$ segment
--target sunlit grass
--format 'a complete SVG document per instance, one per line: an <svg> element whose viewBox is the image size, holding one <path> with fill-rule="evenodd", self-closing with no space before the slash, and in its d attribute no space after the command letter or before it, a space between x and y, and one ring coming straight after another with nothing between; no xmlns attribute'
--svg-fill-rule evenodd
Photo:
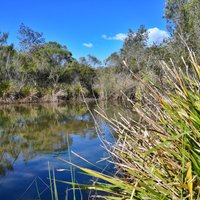
<svg viewBox="0 0 200 200"><path fill-rule="evenodd" d="M106 181L106 183L98 182L94 185L90 186L86 185L78 186L84 189L97 190L107 193L100 198L107 199L131 199L171 199L175 200L182 199L200 199L200 66L198 65L194 55L190 50L188 66L184 60L183 61L185 68L175 67L172 61L170 65L164 62L161 62L165 75L166 88L162 89L151 82L144 84L147 92L143 96L145 104L140 106L134 104L131 100L127 98L133 105L134 109L142 117L143 121L139 123L126 116L119 115L112 118L106 116L104 112L98 113L105 119L106 119L119 135L118 141L114 144L109 152L114 160L114 163L118 169L116 174L112 176L88 169L77 166L75 166L90 176Z"/></svg>

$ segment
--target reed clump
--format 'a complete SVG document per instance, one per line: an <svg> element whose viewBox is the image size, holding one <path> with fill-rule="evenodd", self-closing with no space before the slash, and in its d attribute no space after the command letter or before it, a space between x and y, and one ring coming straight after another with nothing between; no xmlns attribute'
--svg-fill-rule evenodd
<svg viewBox="0 0 200 200"><path fill-rule="evenodd" d="M149 83L143 82L146 89L146 94L143 94L145 105L134 104L131 99L126 99L133 104L133 108L141 117L142 121L138 122L127 116L122 116L120 113L113 118L107 117L105 113L97 111L102 117L106 119L118 134L118 138L115 144L111 146L105 142L105 145L109 152L112 158L111 162L115 164L117 171L113 176L108 175L84 168L78 167L89 175L99 179L93 186L87 186L88 189L96 190L105 192L104 195L98 195L94 198L109 199L125 199L155 199L153 200L170 199L176 200L183 199L200 199L200 67L197 62L194 53L190 51L188 65L183 58L184 68L174 66L172 61L168 64L164 62L160 62L164 71L164 77L166 85L164 89L149 81Z"/></svg>

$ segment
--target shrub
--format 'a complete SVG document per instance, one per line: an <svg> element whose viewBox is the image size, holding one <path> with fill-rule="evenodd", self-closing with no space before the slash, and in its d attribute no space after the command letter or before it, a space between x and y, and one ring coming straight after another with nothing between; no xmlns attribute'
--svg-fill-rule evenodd
<svg viewBox="0 0 200 200"><path fill-rule="evenodd" d="M83 87L80 82L78 82L68 85L63 85L63 90L69 100L70 98L77 99L82 98L82 94L83 95L86 97L88 95L89 91L88 92L87 88Z"/></svg>
<svg viewBox="0 0 200 200"><path fill-rule="evenodd" d="M0 84L0 97L4 97L10 93L13 89L14 85L13 87L13 82L9 80L4 80L6 81L2 81Z"/></svg>
<svg viewBox="0 0 200 200"><path fill-rule="evenodd" d="M27 97L32 97L36 95L37 93L37 92L36 88L30 85L24 85L20 90L19 92L20 96L24 98Z"/></svg>
<svg viewBox="0 0 200 200"><path fill-rule="evenodd" d="M112 99L113 100L122 100L124 97L122 93L122 90L128 97L133 98L133 97L135 93L136 83L132 78L130 74L122 73L124 72L119 73L115 73L112 69L108 69L104 68L106 69L99 69L98 76L97 80L94 85L94 90L102 100Z"/></svg>

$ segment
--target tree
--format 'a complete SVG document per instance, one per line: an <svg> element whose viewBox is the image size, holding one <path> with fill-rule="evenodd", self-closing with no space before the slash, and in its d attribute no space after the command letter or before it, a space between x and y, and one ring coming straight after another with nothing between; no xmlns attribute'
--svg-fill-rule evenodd
<svg viewBox="0 0 200 200"><path fill-rule="evenodd" d="M72 53L68 50L66 46L59 44L60 43L49 41L51 42L45 43L38 48L38 49L35 53L35 59L40 62L38 64L46 66L49 68L55 68L56 66L61 67L65 65L73 60L72 55Z"/></svg>
<svg viewBox="0 0 200 200"><path fill-rule="evenodd" d="M29 52L31 49L33 52L34 48L40 47L39 46L43 44L44 44L45 40L42 36L43 36L43 33L37 32L33 30L27 26L26 26L22 23L18 32L18 34L19 44L22 52Z"/></svg>
<svg viewBox="0 0 200 200"><path fill-rule="evenodd" d="M116 66L120 64L121 60L120 56L118 52L116 52L112 53L108 58L107 57L105 61L106 63L107 64L112 66Z"/></svg>
<svg viewBox="0 0 200 200"><path fill-rule="evenodd" d="M101 65L101 61L97 58L94 56L90 54L88 54L88 60L91 66L95 67L97 65Z"/></svg>
<svg viewBox="0 0 200 200"><path fill-rule="evenodd" d="M166 0L165 13L165 18L167 19L168 23L168 30L169 30L176 41L180 42L180 38L186 42L190 47L194 49L198 47L200 43L198 42L200 38L200 1L198 0Z"/></svg>
<svg viewBox="0 0 200 200"><path fill-rule="evenodd" d="M106 66L112 67L115 72L118 72L125 71L124 67L123 60L119 52L115 52L113 53L107 58L106 58L105 62Z"/></svg>
<svg viewBox="0 0 200 200"><path fill-rule="evenodd" d="M79 58L79 63L85 65L89 65L87 59L83 56Z"/></svg>
<svg viewBox="0 0 200 200"><path fill-rule="evenodd" d="M38 48L37 49L32 56L34 65L35 65L36 69L36 77L38 81L39 82L43 82L44 77L45 77L55 85L58 83L60 76L64 73L65 69L69 63L71 63L74 59L71 52L69 51L65 45L62 45L56 42L52 42L45 43Z"/></svg>
<svg viewBox="0 0 200 200"><path fill-rule="evenodd" d="M141 25L138 30L137 32L133 32L130 28L129 30L126 38L123 45L122 52L123 53L128 54L132 53L138 49L140 49L146 47L147 43L148 35L146 28L142 25Z"/></svg>
<svg viewBox="0 0 200 200"><path fill-rule="evenodd" d="M1 71L3 64L4 66L5 61L4 63L5 52L4 45L6 44L8 36L8 33L3 32L2 34L0 31L0 69Z"/></svg>
<svg viewBox="0 0 200 200"><path fill-rule="evenodd" d="M184 5L189 1L187 0L166 0L165 9L165 13L164 17L167 19L168 23L168 29L172 34L178 29L182 30L181 24L182 24L184 19L182 18L183 14L183 9Z"/></svg>
<svg viewBox="0 0 200 200"><path fill-rule="evenodd" d="M0 31L0 48L7 42L8 37L8 33L3 32L2 34ZM0 49L0 50L1 50L2 49Z"/></svg>
<svg viewBox="0 0 200 200"><path fill-rule="evenodd" d="M128 64L130 66L132 66L133 70L136 72L141 69L142 66L144 61L144 57L145 49L147 46L148 33L146 29L143 25L141 25L138 30L137 32L133 32L130 28L129 30L120 53L120 55L124 61L125 60Z"/></svg>
<svg viewBox="0 0 200 200"><path fill-rule="evenodd" d="M11 80L11 73L10 69L12 64L13 59L12 58L13 56L16 52L13 44L7 45L6 45L8 37L8 33L0 33L0 65L1 79L7 79Z"/></svg>

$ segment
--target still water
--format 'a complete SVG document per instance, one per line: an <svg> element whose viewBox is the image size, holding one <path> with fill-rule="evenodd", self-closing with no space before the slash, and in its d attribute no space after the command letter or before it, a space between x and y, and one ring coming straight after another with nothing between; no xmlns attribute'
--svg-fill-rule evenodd
<svg viewBox="0 0 200 200"><path fill-rule="evenodd" d="M109 171L113 171L113 166L109 165L106 161L98 162L107 155L97 134L93 119L88 110L84 104L72 105L62 105L48 104L46 105L35 105L1 106L0 109L0 200L6 200L51 199L51 195L49 179L48 164L49 162L51 170L54 169L56 179L70 182L72 179L76 182L81 183L92 183L92 178L81 173L76 169L72 168L66 163L58 159L58 157L62 158L83 167L94 169L98 169L94 166L89 164L70 152L74 152L101 168L105 168ZM72 199L73 192L70 185L57 182L57 188L60 200L65 199ZM103 137L111 141L114 141L112 130L106 122L94 113L97 121L102 131ZM77 199L88 199L89 192L85 191L77 191L76 194ZM113 113L109 108L108 113ZM91 106L92 111L95 106Z"/></svg>

